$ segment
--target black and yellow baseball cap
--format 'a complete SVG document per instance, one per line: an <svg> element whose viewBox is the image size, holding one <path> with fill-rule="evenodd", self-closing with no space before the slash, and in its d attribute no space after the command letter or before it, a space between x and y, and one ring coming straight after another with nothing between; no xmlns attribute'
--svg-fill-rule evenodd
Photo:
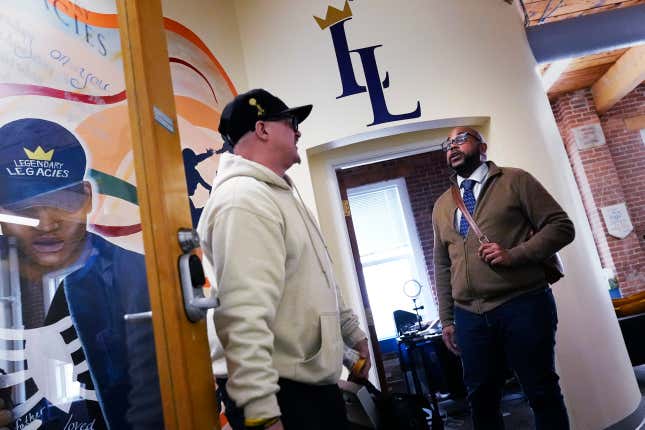
<svg viewBox="0 0 645 430"><path fill-rule="evenodd" d="M241 137L248 132L255 129L256 122L260 120L271 120L289 117L295 117L300 124L307 118L313 108L312 104L290 108L281 100L264 89L254 89L237 96L229 103L226 106L222 112L218 129L224 140L226 149L231 150Z"/></svg>

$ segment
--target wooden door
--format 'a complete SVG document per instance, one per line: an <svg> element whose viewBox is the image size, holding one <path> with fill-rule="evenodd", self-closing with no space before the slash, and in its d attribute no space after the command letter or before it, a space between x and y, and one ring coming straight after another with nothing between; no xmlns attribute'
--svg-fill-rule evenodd
<svg viewBox="0 0 645 430"><path fill-rule="evenodd" d="M178 229L192 226L177 123L160 0L118 0L118 10L127 86L127 94L146 255L146 261L165 424L165 429L219 429L205 322L189 323L184 310L176 262L181 253L177 238Z"/></svg>

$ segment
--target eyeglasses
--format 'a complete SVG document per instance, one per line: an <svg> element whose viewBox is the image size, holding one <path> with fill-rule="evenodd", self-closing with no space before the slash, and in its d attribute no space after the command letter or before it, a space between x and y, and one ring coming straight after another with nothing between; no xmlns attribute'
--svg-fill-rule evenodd
<svg viewBox="0 0 645 430"><path fill-rule="evenodd" d="M299 124L298 118L295 116L283 116L281 117L267 118L266 121L283 121L287 122L294 132L298 132L298 128Z"/></svg>
<svg viewBox="0 0 645 430"><path fill-rule="evenodd" d="M444 141L442 143L441 147L444 152L447 152L454 145L460 146L468 141L468 135L479 141L481 140L477 136L469 132L464 132L457 134L454 139L448 138Z"/></svg>

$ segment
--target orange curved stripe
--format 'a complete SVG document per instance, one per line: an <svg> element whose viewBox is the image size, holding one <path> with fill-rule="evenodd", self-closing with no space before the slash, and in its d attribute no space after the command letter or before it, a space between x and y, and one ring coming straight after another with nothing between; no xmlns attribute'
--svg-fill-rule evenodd
<svg viewBox="0 0 645 430"><path fill-rule="evenodd" d="M69 0L48 0L51 5L55 7L61 12L76 19L81 22L98 27L107 28L118 28L118 14L106 14L94 12L77 5L73 2Z"/></svg>
<svg viewBox="0 0 645 430"><path fill-rule="evenodd" d="M236 88L222 66L213 54L201 39L193 32L188 28L178 22L168 18L164 17L164 25L165 29L173 32L185 38L197 46L214 64L219 71L226 82L233 95L236 96L237 94Z"/></svg>
<svg viewBox="0 0 645 430"><path fill-rule="evenodd" d="M56 7L61 12L71 17L75 17L78 21L98 27L107 28L118 28L118 14L105 14L94 12L77 5L73 2L69 0L48 0L51 5ZM233 95L236 96L237 92L235 86L222 66L204 42L193 32L188 28L178 22L168 18L164 17L164 28L181 36L193 43L210 59L219 71L226 82Z"/></svg>
<svg viewBox="0 0 645 430"><path fill-rule="evenodd" d="M190 97L179 95L175 95L175 101L178 114L195 126L207 128L217 133L218 132L217 127L220 120L220 113L203 103Z"/></svg>

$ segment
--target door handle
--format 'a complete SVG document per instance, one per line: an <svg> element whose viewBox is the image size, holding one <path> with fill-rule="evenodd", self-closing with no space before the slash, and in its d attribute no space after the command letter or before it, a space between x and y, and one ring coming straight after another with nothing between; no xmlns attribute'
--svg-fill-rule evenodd
<svg viewBox="0 0 645 430"><path fill-rule="evenodd" d="M184 306L187 318L192 322L197 322L205 318L208 309L219 307L219 301L217 297L213 295L206 297L203 291L203 287L206 283L206 279L200 258L192 252L199 247L199 238L195 229L180 229L178 233L178 239L183 252L179 259L178 264L182 293L184 302Z"/></svg>

